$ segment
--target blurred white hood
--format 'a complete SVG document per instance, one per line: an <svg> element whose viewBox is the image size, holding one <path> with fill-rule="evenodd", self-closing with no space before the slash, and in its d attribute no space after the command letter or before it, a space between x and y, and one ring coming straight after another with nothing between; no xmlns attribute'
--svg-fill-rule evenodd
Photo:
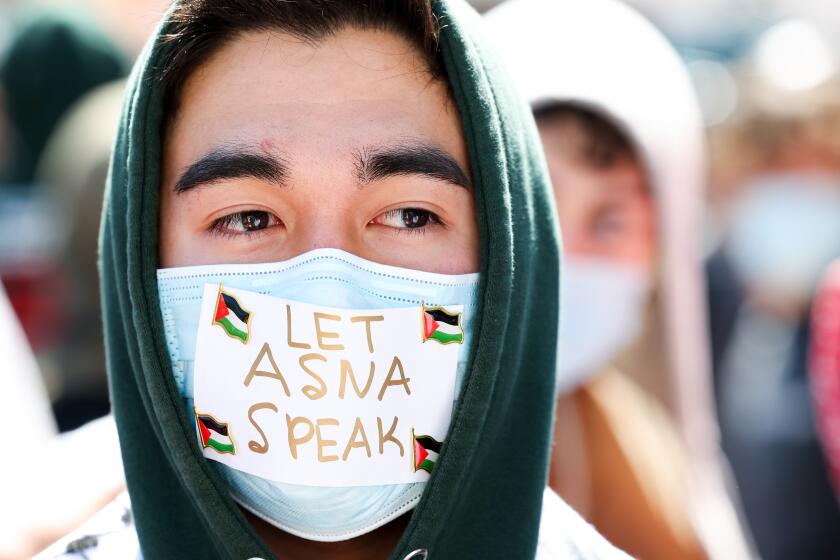
<svg viewBox="0 0 840 560"><path fill-rule="evenodd" d="M4 425L11 428L6 435L11 441L6 441L15 451L15 457L22 457L32 450L48 442L56 433L56 428L47 394L43 384L41 374L21 327L3 288L0 283L0 354L3 358L4 370L0 377L0 418ZM0 466L0 473L4 473L9 466L7 462Z"/></svg>
<svg viewBox="0 0 840 560"><path fill-rule="evenodd" d="M631 8L611 0L511 0L490 11L486 17L492 39L524 97L536 108L555 102L572 102L599 111L626 132L644 161L657 199L665 333L678 419L694 470L693 492L698 531L712 558L736 558L749 556L734 512L725 489L711 384L703 284L701 238L706 159L701 114L690 79L677 53L655 27Z"/></svg>

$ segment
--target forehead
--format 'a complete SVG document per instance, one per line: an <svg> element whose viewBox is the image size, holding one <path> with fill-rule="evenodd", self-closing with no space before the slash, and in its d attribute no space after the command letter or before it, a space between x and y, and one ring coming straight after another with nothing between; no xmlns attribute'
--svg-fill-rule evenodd
<svg viewBox="0 0 840 560"><path fill-rule="evenodd" d="M396 139L407 136L431 140L458 156L465 153L459 119L446 84L432 78L421 52L397 34L379 31L346 29L319 42L305 42L281 32L246 33L225 45L190 76L181 92L180 109L171 131L168 148L197 152L180 154L188 158L218 143L252 141L288 148L322 148Z"/></svg>

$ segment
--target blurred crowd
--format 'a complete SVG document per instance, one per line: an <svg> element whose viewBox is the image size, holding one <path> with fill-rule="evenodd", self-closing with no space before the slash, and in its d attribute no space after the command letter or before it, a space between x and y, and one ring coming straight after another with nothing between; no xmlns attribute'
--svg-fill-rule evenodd
<svg viewBox="0 0 840 560"><path fill-rule="evenodd" d="M839 558L840 544L840 268L830 269L840 254L840 75L833 72L840 53L810 20L771 16L701 52L647 1L636 4L654 23L629 10L611 15L595 9L566 24L530 13L513 3L492 9L487 16L490 35L499 21L522 33L498 33L498 47L535 114L555 192L564 243L560 380L550 485L615 544L640 558ZM0 353L14 364L0 376L0 421L24 426L14 438L35 451L51 444L83 446L72 432L109 413L96 264L98 228L110 151L119 120L124 79L166 4L165 0L71 0L40 3L0 1ZM65 496L75 507L25 523L14 500L0 500L0 559L28 557L74 527L120 491L120 480L97 474L97 500ZM90 478L90 464L64 475ZM4 486L15 466L2 464ZM34 491L46 508L47 490ZM495 2L476 2L483 11Z"/></svg>
<svg viewBox="0 0 840 560"><path fill-rule="evenodd" d="M165 8L160 1L85 1L75 2L0 2L0 281L1 348L11 364L0 382L0 419L17 426L15 456L31 455L32 461L4 461L0 537L0 558L27 558L104 506L123 486L115 429L106 422L88 423L108 414L109 408L96 260L99 222L108 163L119 116L124 81L137 54ZM61 461L64 454L77 455L77 460ZM71 431L87 424L89 429L78 434Z"/></svg>

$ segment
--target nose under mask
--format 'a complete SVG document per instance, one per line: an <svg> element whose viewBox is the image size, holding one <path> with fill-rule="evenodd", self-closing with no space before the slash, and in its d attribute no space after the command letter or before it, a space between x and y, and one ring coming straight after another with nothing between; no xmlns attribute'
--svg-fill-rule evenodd
<svg viewBox="0 0 840 560"><path fill-rule="evenodd" d="M196 374L196 349L205 343L202 327L236 352L252 334L254 304L240 305L236 295L251 294L252 302L264 297L340 309L381 310L384 318L411 307L411 335L423 343L422 349L450 348L458 355L454 370L454 401L445 404L450 418L467 370L479 279L479 274L453 275L434 274L377 264L336 249L319 249L280 263L245 265L218 265L158 270L159 297L174 379L188 415L197 419L197 445L204 445L206 457L208 442L223 450L219 457L225 461L224 450L233 448L235 439L218 419L201 415L196 407L196 378L206 385L202 365ZM234 499L248 511L283 530L306 539L320 541L341 541L365 534L411 510L417 504L425 486L424 481L395 484L335 485L286 483L253 474L214 460L211 465L227 483ZM405 449L418 470L430 472L441 442L412 432L411 449ZM216 286L221 301L208 316L206 299L210 286ZM318 343L339 345L326 330L319 333ZM373 403L382 378L377 377L368 399ZM262 380L253 383L253 387L282 387ZM376 423L368 445L376 452ZM247 444L240 436L235 443L238 450ZM289 393L295 390L294 382L288 378ZM362 351L366 353L365 337L360 336ZM364 401L359 401L359 414L364 413ZM282 321L283 306L279 306L278 321ZM276 361L284 370L279 356Z"/></svg>

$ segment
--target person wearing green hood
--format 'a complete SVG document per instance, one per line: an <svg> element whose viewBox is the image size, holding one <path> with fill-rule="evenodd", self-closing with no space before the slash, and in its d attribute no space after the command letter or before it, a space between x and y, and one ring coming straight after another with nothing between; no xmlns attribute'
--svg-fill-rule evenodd
<svg viewBox="0 0 840 560"><path fill-rule="evenodd" d="M137 537L143 558L625 558L545 487L551 435L557 331L559 234L533 120L482 43L477 15L459 0L345 1L197 0L175 3L134 71L115 148L101 234L101 267L109 380L131 505L133 528L60 542L65 551L103 558L107 539Z"/></svg>
<svg viewBox="0 0 840 560"><path fill-rule="evenodd" d="M7 51L0 54L0 87L4 92L10 138L6 165L0 169L0 183L11 185L30 185L34 180L38 161L54 129L68 109L87 92L100 85L125 76L128 66L124 56L93 23L67 10L50 10L28 6L10 10L9 16L14 27L15 34Z"/></svg>

